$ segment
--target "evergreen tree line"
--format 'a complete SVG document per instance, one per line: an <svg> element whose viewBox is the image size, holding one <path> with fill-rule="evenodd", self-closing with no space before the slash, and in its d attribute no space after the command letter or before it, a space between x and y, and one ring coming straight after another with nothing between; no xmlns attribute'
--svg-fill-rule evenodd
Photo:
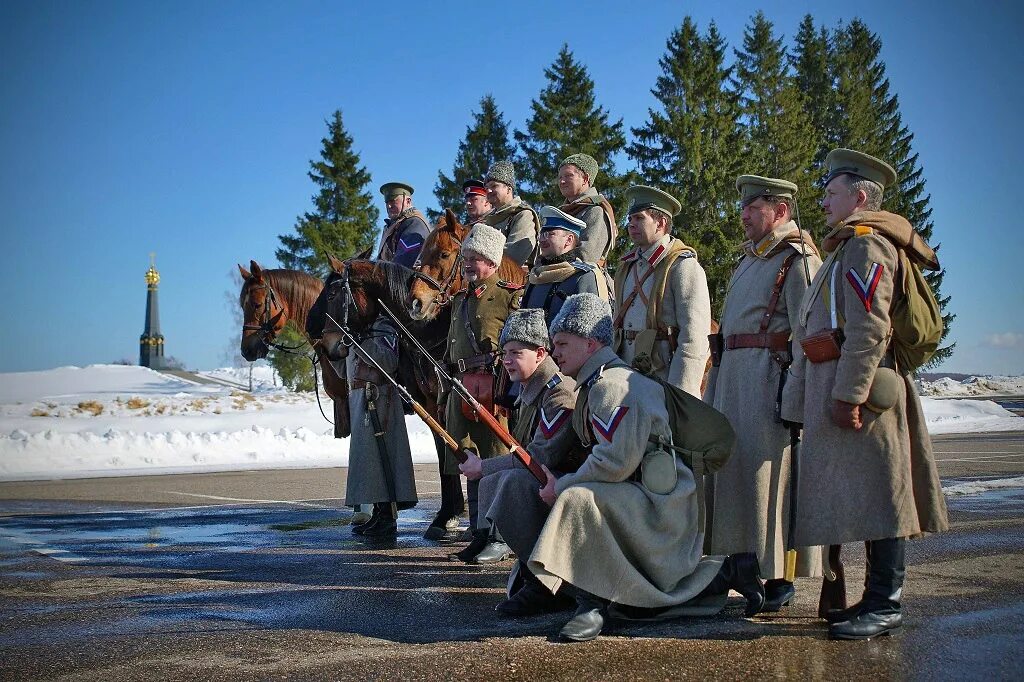
<svg viewBox="0 0 1024 682"><path fill-rule="evenodd" d="M652 91L656 101L644 123L625 134L624 123L595 101L594 82L566 44L545 72L546 86L531 103L531 114L523 130L512 130L491 94L483 95L462 139L450 172L440 171L433 191L439 207L461 211L463 180L482 177L494 160L513 159L521 196L535 206L564 203L556 184L558 161L573 153L590 153L602 167L595 186L611 200L621 224L626 210L625 188L634 183L651 184L676 196L684 206L674 222L673 233L695 248L708 277L715 317L719 317L743 236L735 179L743 173L790 179L800 187L796 202L801 224L819 241L827 231L820 205L825 154L834 147L851 147L888 161L898 172L899 184L886 188L883 209L904 215L932 246L933 223L922 169L881 58L881 41L860 18L829 29L804 16L790 45L761 11L745 27L742 48L730 49L713 21L703 33L689 16L669 36ZM292 235L281 235L277 256L281 266L326 275L325 249L346 258L372 244L380 225L369 173L360 163L339 111L329 120L320 160L311 162L310 177L319 188L312 211L299 216ZM941 294L944 270L927 275L943 309L947 335L954 316L948 312L949 297ZM609 260L610 269L630 243L623 229ZM952 353L953 345L940 348L930 366L938 364ZM621 171L616 165L625 157L633 168Z"/></svg>

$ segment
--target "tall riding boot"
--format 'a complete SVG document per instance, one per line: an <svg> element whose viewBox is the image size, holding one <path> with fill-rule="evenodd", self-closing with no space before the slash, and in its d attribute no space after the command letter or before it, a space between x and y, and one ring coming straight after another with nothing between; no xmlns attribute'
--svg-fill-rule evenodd
<svg viewBox="0 0 1024 682"><path fill-rule="evenodd" d="M444 539L449 533L453 533L459 528L459 517L463 512L465 507L460 476L455 474L446 474L442 472L440 476L441 498L441 506L424 535L425 539L436 540Z"/></svg>
<svg viewBox="0 0 1024 682"><path fill-rule="evenodd" d="M863 602L863 596L861 600L844 609L830 609L825 616L825 620L829 623L837 623L849 620L859 613ZM871 562L872 542L866 540L865 544L865 568L864 593L866 594L869 582L871 567Z"/></svg>
<svg viewBox="0 0 1024 682"><path fill-rule="evenodd" d="M510 598L503 601L496 605L495 610L507 616L514 617L525 617L564 610L575 604L574 600L563 595L561 589L558 595L553 595L537 578L528 568L525 562L519 561L519 574L523 581L523 586Z"/></svg>
<svg viewBox="0 0 1024 682"><path fill-rule="evenodd" d="M748 601L744 613L745 617L750 617L762 611L765 604L765 590L760 578L758 561L755 553L732 554L727 560L732 563L732 576L730 587L740 593Z"/></svg>
<svg viewBox="0 0 1024 682"><path fill-rule="evenodd" d="M867 586L858 613L848 620L832 624L829 629L829 637L833 639L862 640L888 634L902 626L901 597L905 574L905 538L891 538L890 539L871 541L871 561Z"/></svg>
<svg viewBox="0 0 1024 682"><path fill-rule="evenodd" d="M609 601L579 589L573 587L577 606L573 618L564 625L559 634L562 639L573 641L591 641L600 635L605 623Z"/></svg>
<svg viewBox="0 0 1024 682"><path fill-rule="evenodd" d="M777 612L783 607L789 605L795 596L795 590L794 583L784 579L769 579L764 583L765 601L762 612Z"/></svg>
<svg viewBox="0 0 1024 682"><path fill-rule="evenodd" d="M397 522L394 504L387 502L384 503L376 503L374 506L374 521L362 527L361 534L365 537L382 537L389 536L394 537L397 533Z"/></svg>

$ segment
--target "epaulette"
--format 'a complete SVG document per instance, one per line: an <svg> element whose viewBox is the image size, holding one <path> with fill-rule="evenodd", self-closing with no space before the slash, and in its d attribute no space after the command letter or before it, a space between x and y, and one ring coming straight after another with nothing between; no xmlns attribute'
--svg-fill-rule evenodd
<svg viewBox="0 0 1024 682"><path fill-rule="evenodd" d="M524 284L518 284L499 279L497 282L498 286L507 290L514 291L524 289Z"/></svg>
<svg viewBox="0 0 1024 682"><path fill-rule="evenodd" d="M554 374L550 380L546 383L545 388L550 389L561 383L562 379L558 374Z"/></svg>
<svg viewBox="0 0 1024 682"><path fill-rule="evenodd" d="M577 270L584 272L591 272L597 269L596 265L579 260L574 261L570 264Z"/></svg>

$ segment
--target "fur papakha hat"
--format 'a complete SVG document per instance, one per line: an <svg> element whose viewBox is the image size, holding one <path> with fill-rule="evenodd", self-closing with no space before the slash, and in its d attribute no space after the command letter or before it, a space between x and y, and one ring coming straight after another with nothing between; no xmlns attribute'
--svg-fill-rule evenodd
<svg viewBox="0 0 1024 682"><path fill-rule="evenodd" d="M500 264L503 256L506 239L505 235L498 230L483 223L477 223L472 229L463 242L461 248L463 255L468 251L473 251L483 256L496 265Z"/></svg>
<svg viewBox="0 0 1024 682"><path fill-rule="evenodd" d="M499 347L503 347L507 342L516 341L535 347L542 347L550 349L551 346L545 319L544 310L539 308L526 308L510 312L500 335L499 342Z"/></svg>
<svg viewBox="0 0 1024 682"><path fill-rule="evenodd" d="M574 165L587 176L591 185L594 184L599 171L599 167L598 162L591 156L586 154L578 153L569 156L560 162L559 169L566 165Z"/></svg>
<svg viewBox="0 0 1024 682"><path fill-rule="evenodd" d="M509 161L503 160L492 163L485 176L484 181L495 181L503 183L507 185L514 190L516 186L515 177L515 170L513 164Z"/></svg>
<svg viewBox="0 0 1024 682"><path fill-rule="evenodd" d="M605 345L611 345L613 337L612 312L609 303L594 293L581 293L568 296L552 322L549 331L552 338L560 331L585 338L593 338Z"/></svg>

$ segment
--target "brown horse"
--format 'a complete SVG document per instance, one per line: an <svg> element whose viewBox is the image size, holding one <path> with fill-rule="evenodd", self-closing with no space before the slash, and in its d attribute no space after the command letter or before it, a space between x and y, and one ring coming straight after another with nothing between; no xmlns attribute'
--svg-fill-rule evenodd
<svg viewBox="0 0 1024 682"><path fill-rule="evenodd" d="M427 321L433 320L457 292L466 287L462 266L461 244L472 228L460 224L452 211L448 208L434 229L426 239L420 252L416 267L419 274L410 287L410 313L413 319ZM526 274L516 262L505 255L499 265L499 278L517 284L525 284Z"/></svg>
<svg viewBox="0 0 1024 682"><path fill-rule="evenodd" d="M238 268L244 280L239 296L239 303L243 311L243 323L240 351L243 357L250 362L266 357L275 338L290 319L305 336L307 319L310 310L323 288L323 281L300 271L281 269L263 269L252 259L249 271L239 264ZM334 370L322 349L307 336L320 361L322 379L325 390L334 403L335 438L348 436L347 383Z"/></svg>

